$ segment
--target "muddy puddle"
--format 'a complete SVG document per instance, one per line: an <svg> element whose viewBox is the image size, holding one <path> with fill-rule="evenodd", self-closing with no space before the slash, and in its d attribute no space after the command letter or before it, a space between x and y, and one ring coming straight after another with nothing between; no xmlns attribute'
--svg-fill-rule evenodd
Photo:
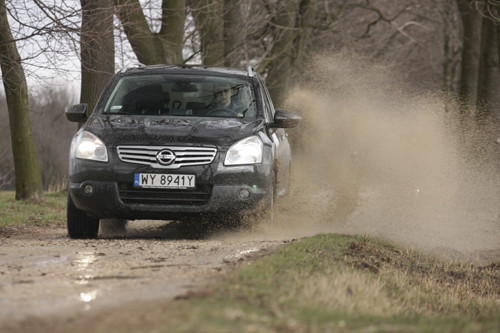
<svg viewBox="0 0 500 333"><path fill-rule="evenodd" d="M101 234L98 240L69 240L65 228L38 228L27 233L14 233L0 240L0 323L7 326L17 322L28 321L32 318L73 318L130 303L173 299L200 288L225 271L254 257L272 250L289 240L270 237L266 240L252 237L245 239L231 239L231 232L225 231L217 237L208 235L200 239L186 239L176 222L141 221L130 223L126 237L122 236Z"/></svg>

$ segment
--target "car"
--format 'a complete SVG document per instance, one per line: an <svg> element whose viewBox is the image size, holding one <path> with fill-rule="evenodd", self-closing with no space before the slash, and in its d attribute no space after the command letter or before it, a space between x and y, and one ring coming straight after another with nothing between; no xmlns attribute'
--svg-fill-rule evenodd
<svg viewBox="0 0 500 333"><path fill-rule="evenodd" d="M240 219L248 214L258 220L272 220L275 199L288 193L290 184L291 150L285 128L297 127L302 117L291 111L275 109L263 79L251 68L243 70L220 67L165 65L135 65L125 68L114 75L103 91L91 115L87 104L76 104L65 111L68 120L83 124L73 138L70 150L67 213L67 226L69 237L75 239L89 239L98 237L99 221L105 219L120 221L151 219L180 221L205 217Z"/></svg>

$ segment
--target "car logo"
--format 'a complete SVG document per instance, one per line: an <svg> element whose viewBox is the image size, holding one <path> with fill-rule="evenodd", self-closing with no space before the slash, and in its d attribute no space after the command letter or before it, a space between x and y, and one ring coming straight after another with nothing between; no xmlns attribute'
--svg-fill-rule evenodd
<svg viewBox="0 0 500 333"><path fill-rule="evenodd" d="M157 153L156 158L159 163L163 165L169 165L173 163L175 161L176 157L175 153L172 151L168 149L163 149Z"/></svg>

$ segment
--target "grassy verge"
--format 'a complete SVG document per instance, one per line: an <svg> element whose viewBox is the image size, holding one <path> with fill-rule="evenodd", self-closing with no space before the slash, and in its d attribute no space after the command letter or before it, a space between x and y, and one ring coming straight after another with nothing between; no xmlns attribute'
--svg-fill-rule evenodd
<svg viewBox="0 0 500 333"><path fill-rule="evenodd" d="M203 295L195 295L175 302L172 306L158 314L162 318L153 332L380 332L498 332L500 328L500 264L494 264L484 267L475 267L468 264L441 261L418 253L398 248L389 244L359 237L336 235L319 235L283 247L277 254L263 258L248 266L240 268L216 288ZM168 320L163 319L167 310Z"/></svg>
<svg viewBox="0 0 500 333"><path fill-rule="evenodd" d="M16 201L14 192L5 191L0 191L0 228L7 227L17 227L37 225L38 226L44 226L52 224L64 223L65 219L66 201L66 192L55 192L45 193L45 200L39 203L35 203L27 201Z"/></svg>

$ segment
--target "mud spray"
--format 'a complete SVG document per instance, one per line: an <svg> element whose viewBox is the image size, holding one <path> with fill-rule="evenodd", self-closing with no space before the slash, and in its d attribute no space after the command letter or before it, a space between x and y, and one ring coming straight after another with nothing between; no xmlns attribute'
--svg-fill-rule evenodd
<svg viewBox="0 0 500 333"><path fill-rule="evenodd" d="M339 54L333 56L316 58L303 81L290 94L285 107L301 114L304 122L298 128L290 131L295 155L293 166L293 191L278 208L276 230L266 230L272 234L279 233L287 237L312 235L321 232L332 232L369 235L386 239L433 254L480 262L500 262L500 197L499 156L500 146L489 139L481 140L477 134L461 132L453 118L457 113L438 96L409 93L404 84L385 69L351 55ZM476 153L491 144L491 151L483 154ZM473 141L473 149L467 149L467 142Z"/></svg>

